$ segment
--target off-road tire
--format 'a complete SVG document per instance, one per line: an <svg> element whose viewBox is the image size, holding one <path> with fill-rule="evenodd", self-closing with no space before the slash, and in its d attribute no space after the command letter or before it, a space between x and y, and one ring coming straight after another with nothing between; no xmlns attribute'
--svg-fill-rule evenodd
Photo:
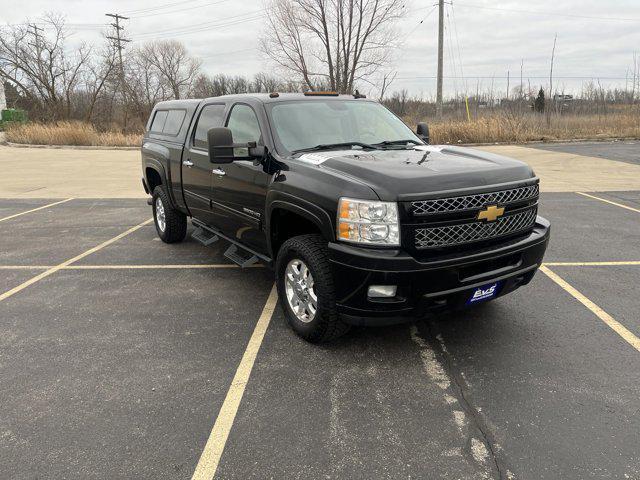
<svg viewBox="0 0 640 480"><path fill-rule="evenodd" d="M157 233L161 240L166 243L177 243L182 241L186 238L187 224L187 218L185 214L173 208L164 186L158 186L153 190L152 205L154 221ZM165 226L164 231L159 227L156 209L156 203L160 199L164 208L165 220Z"/></svg>
<svg viewBox="0 0 640 480"><path fill-rule="evenodd" d="M349 330L350 326L341 321L336 309L333 276L328 258L327 242L319 235L303 235L291 238L284 242L278 253L276 263L276 281L280 304L291 328L302 338L312 343L329 342L343 335ZM287 299L285 283L285 273L288 263L294 259L302 260L308 267L314 280L314 289L318 299L316 314L310 322L306 323L299 320L291 308Z"/></svg>

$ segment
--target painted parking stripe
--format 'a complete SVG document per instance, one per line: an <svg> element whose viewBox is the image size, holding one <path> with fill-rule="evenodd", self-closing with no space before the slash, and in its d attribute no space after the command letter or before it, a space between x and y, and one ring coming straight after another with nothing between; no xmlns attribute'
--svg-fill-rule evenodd
<svg viewBox="0 0 640 480"><path fill-rule="evenodd" d="M61 270L75 262L80 260L96 252L126 236L136 231L140 228L152 222L153 217L104 242L76 256L46 270L15 287L1 294L0 295L0 302L23 290L33 284L51 275L56 272Z"/></svg>
<svg viewBox="0 0 640 480"><path fill-rule="evenodd" d="M542 264L548 267L553 266L640 266L640 261L597 261L595 262L546 262Z"/></svg>
<svg viewBox="0 0 640 480"><path fill-rule="evenodd" d="M110 269L117 270L138 269L142 270L153 269L237 269L242 267L235 264L137 264L133 265L129 264L115 264L111 265L71 265L60 268L63 270L94 270ZM640 261L593 261L591 262L546 262L542 264L548 267L595 266L640 266ZM0 270L44 270L56 267L51 265L0 265ZM264 268L264 265L259 263L243 268Z"/></svg>
<svg viewBox="0 0 640 480"><path fill-rule="evenodd" d="M57 205L68 202L74 199L75 198L67 198L67 199L55 202L39 207L29 210L15 214L2 218L0 218L0 222L18 217L23 215L41 210Z"/></svg>
<svg viewBox="0 0 640 480"><path fill-rule="evenodd" d="M164 265L71 265L60 268L62 270L93 270L112 269L116 270L125 269L140 269L144 270L149 269L236 269L241 267L235 264L168 264ZM54 268L52 265L0 265L0 270L44 270ZM263 264L255 264L244 268L264 268Z"/></svg>
<svg viewBox="0 0 640 480"><path fill-rule="evenodd" d="M589 299L554 272L544 265L539 269L568 293L581 303L634 348L640 352L640 339L596 304Z"/></svg>
<svg viewBox="0 0 640 480"><path fill-rule="evenodd" d="M640 209L638 209L619 203L603 198L582 192L574 192L576 193L583 196L597 200L623 208L638 213L640 213Z"/></svg>
<svg viewBox="0 0 640 480"><path fill-rule="evenodd" d="M214 478L220 460L252 370L254 363L270 321L277 302L277 292L274 284L249 341L222 405L191 480L210 480Z"/></svg>

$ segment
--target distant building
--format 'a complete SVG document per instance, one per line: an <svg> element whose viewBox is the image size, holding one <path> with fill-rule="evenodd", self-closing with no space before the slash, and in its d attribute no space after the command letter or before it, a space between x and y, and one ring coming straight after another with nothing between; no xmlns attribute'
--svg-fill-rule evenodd
<svg viewBox="0 0 640 480"><path fill-rule="evenodd" d="M574 100L574 99L573 95L565 94L554 94L553 99L556 102L569 102Z"/></svg>
<svg viewBox="0 0 640 480"><path fill-rule="evenodd" d="M5 91L4 88L4 82L0 81L0 111L1 111L7 108Z"/></svg>

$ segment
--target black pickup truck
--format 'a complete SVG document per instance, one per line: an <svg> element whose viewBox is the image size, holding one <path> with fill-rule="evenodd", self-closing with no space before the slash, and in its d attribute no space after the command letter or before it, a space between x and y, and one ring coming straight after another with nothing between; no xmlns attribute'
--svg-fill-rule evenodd
<svg viewBox="0 0 640 480"><path fill-rule="evenodd" d="M346 332L350 325L379 325L409 321L429 313L474 305L499 297L529 283L540 265L548 243L550 223L538 215L539 181L530 167L516 160L467 148L429 145L427 124L419 124L416 134L385 107L360 95L338 95L334 93L274 94L233 95L199 100L181 100L158 103L150 116L142 144L143 189L150 195L158 236L167 243L182 241L186 237L188 216L195 228L191 236L206 245L222 239L230 243L224 256L243 267L260 261L274 268L281 306L293 330L310 342L328 341Z"/></svg>

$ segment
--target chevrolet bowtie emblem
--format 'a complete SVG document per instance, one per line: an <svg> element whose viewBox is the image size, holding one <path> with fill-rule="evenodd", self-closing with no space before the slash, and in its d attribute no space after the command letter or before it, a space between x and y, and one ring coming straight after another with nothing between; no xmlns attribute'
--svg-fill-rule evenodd
<svg viewBox="0 0 640 480"><path fill-rule="evenodd" d="M504 211L504 207L499 207L496 205L491 205L480 211L477 218L479 220L486 220L487 222L491 222L495 221L499 217L503 215Z"/></svg>

